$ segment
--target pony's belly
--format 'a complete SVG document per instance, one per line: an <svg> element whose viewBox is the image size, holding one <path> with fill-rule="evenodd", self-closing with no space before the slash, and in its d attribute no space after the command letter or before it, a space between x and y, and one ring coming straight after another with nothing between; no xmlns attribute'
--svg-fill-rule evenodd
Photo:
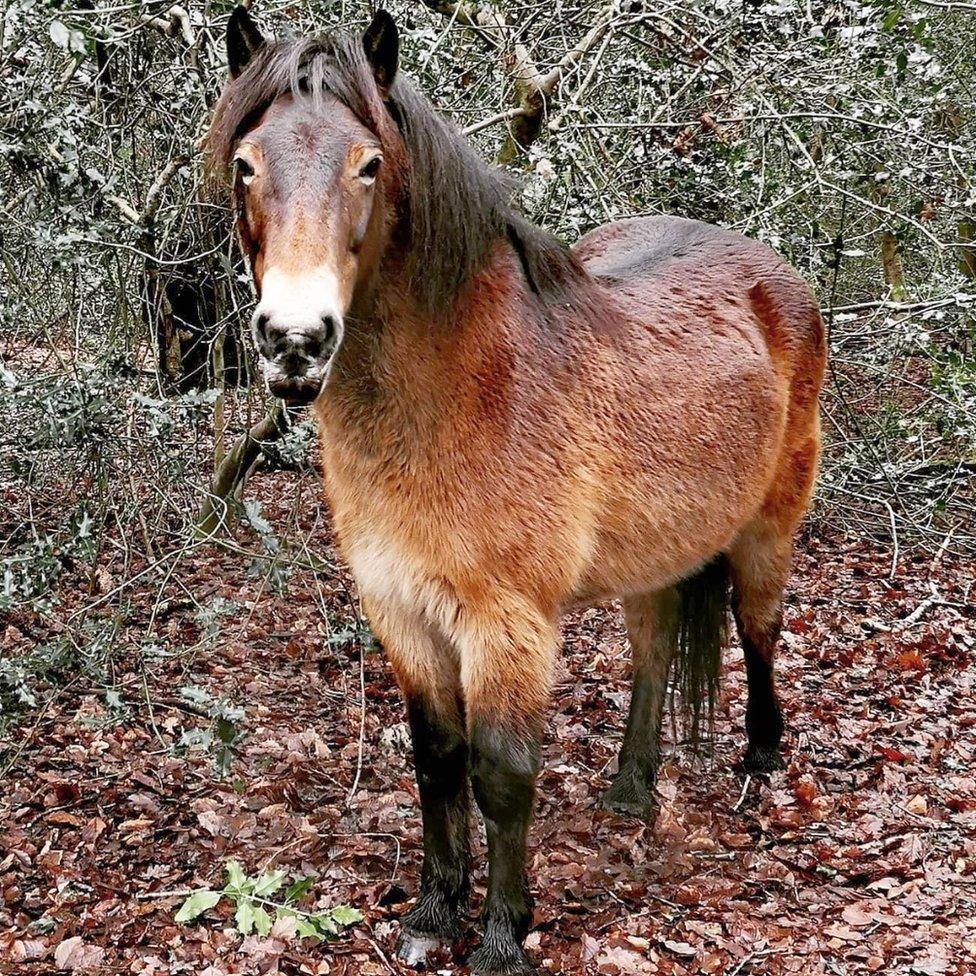
<svg viewBox="0 0 976 976"><path fill-rule="evenodd" d="M608 437L609 446L602 454L596 482L603 486L594 515L594 544L591 556L572 597L578 603L658 591L692 574L719 552L725 551L758 512L769 490L781 446L786 417L786 394L769 362L761 359L749 367L734 371L726 383L707 378L682 390L680 396L641 399L636 389L629 397L635 407L621 415L626 422ZM658 374L664 356L649 360L647 389L666 387ZM717 361L703 362L703 371L722 375Z"/></svg>
<svg viewBox="0 0 976 976"><path fill-rule="evenodd" d="M607 547L605 540L598 550L596 559L588 569L570 598L567 608L591 606L611 600L658 591L692 574L718 552L724 551L736 533L730 532L726 536L678 553L657 547L645 540L639 540L631 547Z"/></svg>
<svg viewBox="0 0 976 976"><path fill-rule="evenodd" d="M692 503L682 494L671 496L656 484L645 491L635 491L632 498L609 507L598 522L591 557L572 596L572 603L579 605L657 591L691 575L718 553L726 551L760 508L766 492L765 463L755 466L758 477L729 482L724 485L700 485Z"/></svg>

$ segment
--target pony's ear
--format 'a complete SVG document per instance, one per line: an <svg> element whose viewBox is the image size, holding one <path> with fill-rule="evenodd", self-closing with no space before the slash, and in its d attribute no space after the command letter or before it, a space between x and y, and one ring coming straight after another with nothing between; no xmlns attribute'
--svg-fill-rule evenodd
<svg viewBox="0 0 976 976"><path fill-rule="evenodd" d="M363 47L378 86L383 96L387 95L393 83L398 65L399 38L396 25L392 17L387 11L380 9L375 14L363 37Z"/></svg>
<svg viewBox="0 0 976 976"><path fill-rule="evenodd" d="M228 24L226 42L229 69L232 77L237 78L258 50L263 46L265 40L246 8L239 5L234 8Z"/></svg>

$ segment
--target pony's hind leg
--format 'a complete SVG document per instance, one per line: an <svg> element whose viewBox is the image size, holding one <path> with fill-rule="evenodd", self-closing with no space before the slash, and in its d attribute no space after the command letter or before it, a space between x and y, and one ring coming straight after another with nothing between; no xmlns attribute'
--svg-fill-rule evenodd
<svg viewBox="0 0 976 976"><path fill-rule="evenodd" d="M774 657L782 622L783 595L789 576L795 531L808 507L814 485L820 446L818 402L826 354L824 326L809 292L803 289L784 298L781 309L767 307L756 309L769 329L776 332L779 314L794 315L792 326L806 334L806 347L796 351L792 366L788 412L779 462L761 509L751 523L744 528L727 554L732 582L732 607L746 663L748 690L746 718L748 745L744 766L750 772L766 772L783 766L779 752L784 726L774 682ZM808 316L806 330L799 316Z"/></svg>
<svg viewBox="0 0 976 976"><path fill-rule="evenodd" d="M746 720L748 746L744 761L746 771L753 773L766 773L783 767L779 749L784 729L782 713L775 687L774 664L776 645L781 632L783 593L788 579L792 552L792 528L788 534L777 531L770 525L761 523L746 530L729 553L732 582L732 608L744 654L748 689Z"/></svg>
<svg viewBox="0 0 976 976"><path fill-rule="evenodd" d="M660 591L623 600L623 609L633 657L633 688L625 733L618 762L618 770L610 787L601 798L603 805L616 812L645 817L651 808L651 799L660 759L660 732L670 666L677 647L680 599L676 588L670 587Z"/></svg>
<svg viewBox="0 0 976 976"><path fill-rule="evenodd" d="M519 976L535 972L522 945L532 918L532 902L526 874L526 846L540 757L543 718L548 705L557 644L554 622L516 595L489 611L464 615L457 640L462 655L462 679L470 749L470 772L474 796L485 823L489 862L487 890L482 916L483 938L467 962L477 976Z"/></svg>
<svg viewBox="0 0 976 976"><path fill-rule="evenodd" d="M383 645L406 699L422 813L424 856L417 902L403 917L396 955L410 967L423 966L431 949L457 940L462 933L460 918L467 905L469 886L469 809L467 772L468 752L456 655L445 640L416 615L396 607L366 606L370 623Z"/></svg>

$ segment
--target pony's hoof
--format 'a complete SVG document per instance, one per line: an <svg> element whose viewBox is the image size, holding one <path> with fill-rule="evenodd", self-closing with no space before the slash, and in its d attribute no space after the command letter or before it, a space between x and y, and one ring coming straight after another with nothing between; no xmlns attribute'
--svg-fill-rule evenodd
<svg viewBox="0 0 976 976"><path fill-rule="evenodd" d="M499 946L484 942L468 957L468 965L475 976L534 976L537 971L522 946Z"/></svg>
<svg viewBox="0 0 976 976"><path fill-rule="evenodd" d="M653 811L653 804L649 795L643 799L632 799L617 797L609 789L601 795L599 802L602 808L618 815L632 817L645 820L649 819Z"/></svg>
<svg viewBox="0 0 976 976"><path fill-rule="evenodd" d="M429 956L433 953L450 949L450 943L431 933L419 933L406 928L402 928L398 938L396 949L396 958L404 965L411 968L423 969L427 967Z"/></svg>
<svg viewBox="0 0 976 976"><path fill-rule="evenodd" d="M776 748L755 746L748 749L743 761L743 765L746 772L751 775L766 775L785 768L785 763Z"/></svg>
<svg viewBox="0 0 976 976"><path fill-rule="evenodd" d="M610 787L601 796L599 802L603 808L617 814L631 816L648 820L654 812L654 802L650 790L638 778L619 772Z"/></svg>

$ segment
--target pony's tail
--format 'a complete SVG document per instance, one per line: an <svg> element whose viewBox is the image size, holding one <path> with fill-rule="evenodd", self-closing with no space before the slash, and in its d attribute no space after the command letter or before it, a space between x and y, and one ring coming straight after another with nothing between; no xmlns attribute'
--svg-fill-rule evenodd
<svg viewBox="0 0 976 976"><path fill-rule="evenodd" d="M678 584L680 604L677 637L677 649L672 680L672 694L680 693L683 713L691 741L697 747L701 740L703 720L708 738L713 731L715 705L720 681L722 654L728 636L729 596L729 569L725 556L720 554L692 576Z"/></svg>

